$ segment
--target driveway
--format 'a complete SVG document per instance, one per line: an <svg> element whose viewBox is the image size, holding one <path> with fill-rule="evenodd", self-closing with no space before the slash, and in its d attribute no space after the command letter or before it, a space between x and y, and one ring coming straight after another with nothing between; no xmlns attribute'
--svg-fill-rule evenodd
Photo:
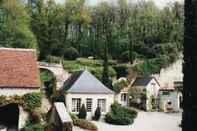
<svg viewBox="0 0 197 131"><path fill-rule="evenodd" d="M171 114L162 113L158 112L140 112L139 111L138 116L133 124L134 125L126 126L120 126L112 125L102 122L95 122L93 121L97 126L99 130L97 131L181 131L181 128L178 127L181 121L181 113ZM86 131L84 130L74 127L74 131Z"/></svg>

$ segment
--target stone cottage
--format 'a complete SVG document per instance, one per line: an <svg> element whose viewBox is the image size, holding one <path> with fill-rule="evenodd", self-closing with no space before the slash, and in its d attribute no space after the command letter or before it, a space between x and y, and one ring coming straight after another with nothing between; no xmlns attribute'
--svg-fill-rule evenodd
<svg viewBox="0 0 197 131"><path fill-rule="evenodd" d="M101 108L101 112L103 115L109 112L110 110L111 104L115 103L114 102L114 92L112 91L98 80L96 77L86 70L82 71L78 71L74 73L66 80L64 84L63 91L65 96L65 100L66 106L69 112L75 113L77 114L82 104L85 104L87 111L87 118L90 119L94 116L95 111L97 107L100 107Z"/></svg>
<svg viewBox="0 0 197 131"><path fill-rule="evenodd" d="M24 49L4 48L0 48L0 63L1 61L0 68L0 96L1 98L5 97L8 102L10 98L16 96L22 96L28 93L37 92L41 91L39 90L40 85L39 72L37 64L37 58L36 51L32 49ZM22 107L13 101L13 103L5 104L1 101L0 104L0 123L1 127L2 125L8 128L21 129L24 125L28 115L27 112L24 111ZM11 117L6 117L8 116L13 116Z"/></svg>

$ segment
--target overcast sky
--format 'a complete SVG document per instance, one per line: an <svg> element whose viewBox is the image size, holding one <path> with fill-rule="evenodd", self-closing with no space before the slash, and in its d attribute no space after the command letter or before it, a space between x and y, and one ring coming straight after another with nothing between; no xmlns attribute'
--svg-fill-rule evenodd
<svg viewBox="0 0 197 131"><path fill-rule="evenodd" d="M173 3L176 1L182 2L185 0L151 0L154 1L156 5L160 8L162 8L168 4ZM85 1L89 1L87 2L91 5L94 5L100 2L105 1L117 1L115 0L87 0ZM66 1L64 0L55 0L59 3L63 3ZM137 0L128 0L132 2L133 1L139 1ZM145 0L147 1L149 0Z"/></svg>

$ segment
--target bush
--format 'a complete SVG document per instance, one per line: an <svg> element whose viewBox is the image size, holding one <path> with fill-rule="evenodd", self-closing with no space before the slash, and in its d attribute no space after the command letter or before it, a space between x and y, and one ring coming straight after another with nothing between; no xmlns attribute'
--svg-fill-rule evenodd
<svg viewBox="0 0 197 131"><path fill-rule="evenodd" d="M132 124L137 115L137 112L131 109L126 108L121 106L120 104L116 103L114 103L111 107L111 112L106 114L105 119L106 122L111 124L120 125L127 125Z"/></svg>
<svg viewBox="0 0 197 131"><path fill-rule="evenodd" d="M86 119L87 113L87 111L84 104L83 103L79 111L78 117L81 119Z"/></svg>
<svg viewBox="0 0 197 131"><path fill-rule="evenodd" d="M60 63L61 59L60 57L54 56L49 56L51 55L47 56L46 60L48 61L46 62L53 63Z"/></svg>
<svg viewBox="0 0 197 131"><path fill-rule="evenodd" d="M79 57L79 53L74 47L70 47L66 49L64 54L64 58L68 59L69 60L77 60L75 59Z"/></svg>
<svg viewBox="0 0 197 131"><path fill-rule="evenodd" d="M123 52L121 55L120 53L119 61L124 62L129 62L129 51L127 51Z"/></svg>
<svg viewBox="0 0 197 131"><path fill-rule="evenodd" d="M115 70L117 74L117 78L124 77L126 77L128 74L128 66L126 64L123 64L114 66L113 67Z"/></svg>
<svg viewBox="0 0 197 131"><path fill-rule="evenodd" d="M94 114L93 120L99 121L98 120L100 119L101 115L101 111L100 107L97 107L96 111L95 112L95 116Z"/></svg>
<svg viewBox="0 0 197 131"><path fill-rule="evenodd" d="M118 81L113 84L113 91L116 91L114 92L119 93L122 89L128 85L128 81L124 80L120 80L122 81Z"/></svg>
<svg viewBox="0 0 197 131"><path fill-rule="evenodd" d="M44 126L40 124L28 124L30 125L25 125L27 126L20 131L45 131L44 128Z"/></svg>
<svg viewBox="0 0 197 131"><path fill-rule="evenodd" d="M77 126L81 128L93 131L97 131L98 130L96 125L93 123L83 119L79 119L75 120L73 124L76 126Z"/></svg>
<svg viewBox="0 0 197 131"><path fill-rule="evenodd" d="M41 93L27 93L29 94L25 94L23 97L25 103L28 109L32 110L36 108L41 107Z"/></svg>
<svg viewBox="0 0 197 131"><path fill-rule="evenodd" d="M97 131L98 130L96 125L93 123L83 119L79 119L75 114L71 114L70 112L71 119L72 117L73 123L74 125L79 127L85 129L93 131Z"/></svg>

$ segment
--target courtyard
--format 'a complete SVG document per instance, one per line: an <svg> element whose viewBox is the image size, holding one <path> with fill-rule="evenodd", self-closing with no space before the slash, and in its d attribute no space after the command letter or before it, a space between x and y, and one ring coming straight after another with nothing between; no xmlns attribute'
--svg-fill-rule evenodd
<svg viewBox="0 0 197 131"><path fill-rule="evenodd" d="M157 112L139 112L138 116L135 120L134 124L129 126L122 126L112 125L102 122L97 122L93 121L97 126L98 127L98 131L181 131L181 129L179 126L179 125L181 122L181 113L170 114ZM74 131L87 131L85 130L79 129L78 127L74 127Z"/></svg>

